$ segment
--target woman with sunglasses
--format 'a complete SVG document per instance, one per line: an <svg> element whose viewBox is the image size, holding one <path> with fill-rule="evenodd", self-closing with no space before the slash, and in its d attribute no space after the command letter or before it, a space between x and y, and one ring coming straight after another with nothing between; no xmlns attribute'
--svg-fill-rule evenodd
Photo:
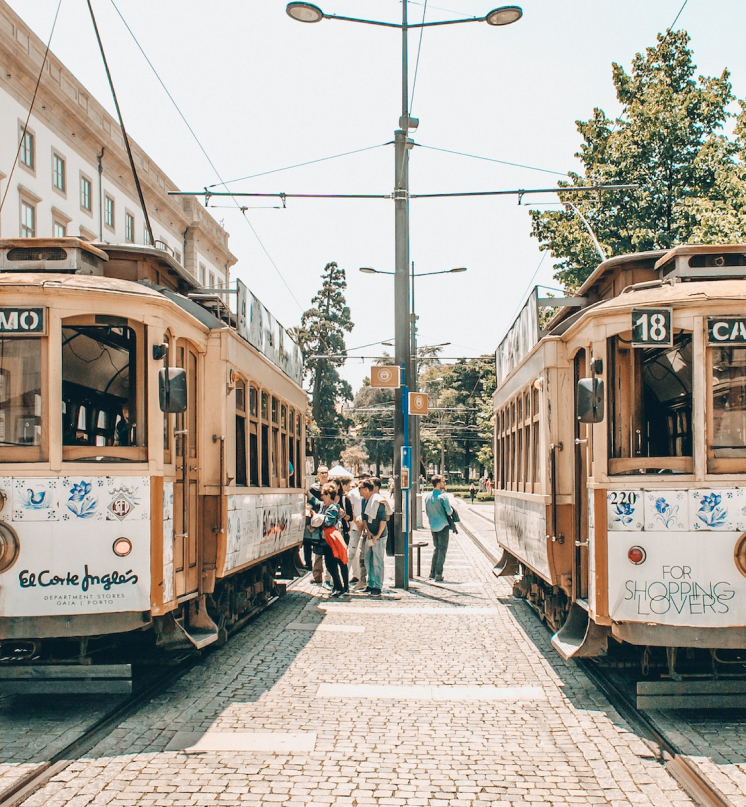
<svg viewBox="0 0 746 807"><path fill-rule="evenodd" d="M339 505L337 501L337 486L333 483L326 483L321 488L321 502L309 493L311 504L315 507L320 506L319 514L323 516L323 523L318 527L323 530L335 529L341 533L340 527L341 515ZM324 561L327 569L332 576L333 586L332 596L338 597L349 592L347 563L345 557L344 561L336 555L334 549L327 542L323 552ZM337 548L338 552L346 549L342 540L342 546Z"/></svg>

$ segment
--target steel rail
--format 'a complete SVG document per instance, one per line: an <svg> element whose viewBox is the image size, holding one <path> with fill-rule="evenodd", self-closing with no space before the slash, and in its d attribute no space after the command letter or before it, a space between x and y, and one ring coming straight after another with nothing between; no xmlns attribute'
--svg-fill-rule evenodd
<svg viewBox="0 0 746 807"><path fill-rule="evenodd" d="M168 689L202 661L203 657L199 652L186 658L162 677L157 679L140 691L119 704L85 730L76 738L46 761L38 765L15 782L0 792L0 807L15 807L23 802L55 776L61 772L108 736L111 730L137 711L154 697ZM233 636L251 619L266 609L280 598L275 596L262 606L252 610L230 627L229 636ZM290 588L308 575L302 575L287 587Z"/></svg>
<svg viewBox="0 0 746 807"><path fill-rule="evenodd" d="M656 758L696 804L702 807L735 807L733 803L701 770L692 760L682 753L678 747L666 737L649 716L639 710L626 694L590 660L582 659L573 659L595 685L599 688L614 709L631 725L638 735L642 737ZM459 525L473 542L492 563L496 565L499 561L461 520Z"/></svg>

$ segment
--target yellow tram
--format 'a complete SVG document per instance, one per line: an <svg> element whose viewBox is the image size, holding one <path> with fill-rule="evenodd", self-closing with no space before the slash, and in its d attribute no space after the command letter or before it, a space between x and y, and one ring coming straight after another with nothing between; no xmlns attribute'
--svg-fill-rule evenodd
<svg viewBox="0 0 746 807"><path fill-rule="evenodd" d="M505 574L522 573L515 587L555 630L552 644L565 657L588 656L623 665L639 664L643 672L679 683L688 676L735 677L746 673L746 245L689 246L612 258L601 263L572 299L541 300L535 289L497 350L497 390L494 396L495 518L498 542L505 551L498 570ZM541 305L557 308L545 331L539 329Z"/></svg>
<svg viewBox="0 0 746 807"><path fill-rule="evenodd" d="M281 564L290 577L303 528L306 396L301 387L302 359L297 345L239 280L237 314L226 303L227 294L206 293L166 251L133 245L93 245L75 238L0 240L0 691L19 691L31 673L39 681L73 675L65 665L73 661L85 666L87 679L100 660L125 657L136 639L162 649L200 648L225 638L227 630L280 592L275 573Z"/></svg>

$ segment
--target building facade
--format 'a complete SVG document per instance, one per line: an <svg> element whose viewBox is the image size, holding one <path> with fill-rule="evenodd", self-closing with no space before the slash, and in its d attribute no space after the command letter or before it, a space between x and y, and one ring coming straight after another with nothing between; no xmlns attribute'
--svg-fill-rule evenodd
<svg viewBox="0 0 746 807"><path fill-rule="evenodd" d="M0 214L0 238L78 236L90 241L151 245L135 186L119 124L50 51L44 64L45 45L7 4L0 0L0 199L5 198ZM153 246L167 251L205 287L227 287L231 267L237 261L228 248L228 234L192 196L172 197L167 193L178 189L153 160L128 135L155 242ZM25 126L40 71L42 75L29 123Z"/></svg>

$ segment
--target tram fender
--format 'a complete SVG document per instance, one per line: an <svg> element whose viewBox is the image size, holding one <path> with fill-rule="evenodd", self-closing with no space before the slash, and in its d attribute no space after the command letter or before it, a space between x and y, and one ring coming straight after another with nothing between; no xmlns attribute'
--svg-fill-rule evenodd
<svg viewBox="0 0 746 807"><path fill-rule="evenodd" d="M572 603L567 619L560 629L551 639L552 647L566 660L576 657L596 657L606 651L610 632L609 627L596 624L590 617L588 611L576 603Z"/></svg>
<svg viewBox="0 0 746 807"><path fill-rule="evenodd" d="M512 576L519 573L519 562L517 558L506 550L503 549L503 553L493 570L496 577L507 576Z"/></svg>

